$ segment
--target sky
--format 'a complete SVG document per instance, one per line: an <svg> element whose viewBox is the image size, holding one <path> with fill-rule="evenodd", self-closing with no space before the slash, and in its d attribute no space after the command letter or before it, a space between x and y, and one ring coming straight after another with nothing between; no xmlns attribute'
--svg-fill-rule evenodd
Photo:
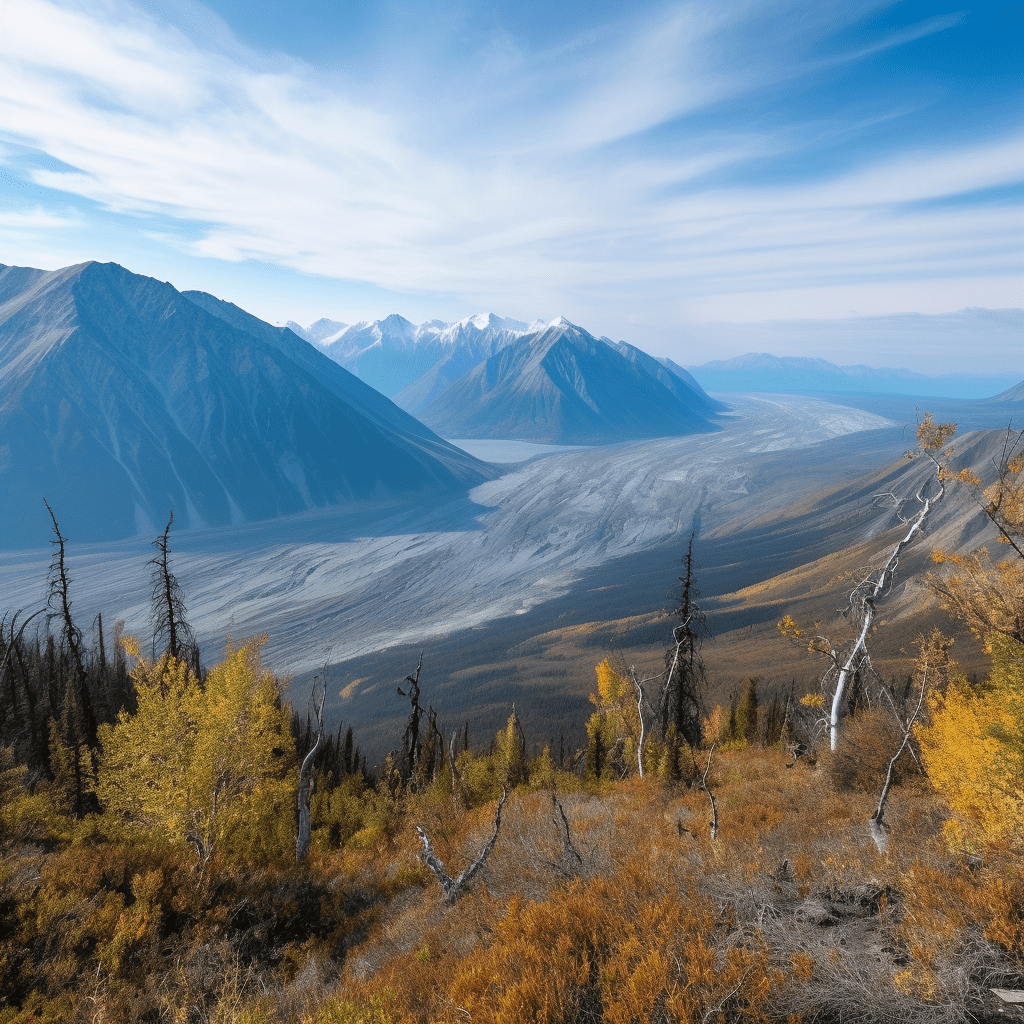
<svg viewBox="0 0 1024 1024"><path fill-rule="evenodd" d="M375 319L396 311L416 322L489 311L529 321L561 315L586 328L689 363L740 353L724 342L699 356L686 348L705 322L822 321L822 331L775 331L774 352L951 373L964 352L953 345L937 359L924 336L897 346L826 327L829 320L1024 307L1024 83L1020 71L1024 8L1020 3L741 0L673 3L377 0L157 0L153 2L0 0L0 263L55 268L95 258L231 300L270 322ZM970 336L973 371L1024 370L1024 335L1019 314L974 318L997 326Z"/></svg>

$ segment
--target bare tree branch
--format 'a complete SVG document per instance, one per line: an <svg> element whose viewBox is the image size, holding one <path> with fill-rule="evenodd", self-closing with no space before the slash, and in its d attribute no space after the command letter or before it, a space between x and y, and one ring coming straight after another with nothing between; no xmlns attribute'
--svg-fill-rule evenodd
<svg viewBox="0 0 1024 1024"><path fill-rule="evenodd" d="M830 746L833 751L837 750L843 702L848 682L867 655L866 642L876 611L876 602L886 591L898 566L900 556L903 550L923 528L926 518L934 506L945 495L945 483L941 474L937 473L935 478L938 482L938 493L930 497L925 497L926 482L915 496L921 507L911 522L908 531L898 542L873 582L867 581L871 592L862 596L863 587L858 587L851 595L851 602L856 606L859 602L862 619L861 630L853 647L839 671L832 701L829 719Z"/></svg>
<svg viewBox="0 0 1024 1024"><path fill-rule="evenodd" d="M455 879L446 873L444 864L437 856L424 829L420 825L414 826L424 846L423 860L436 876L443 891L445 902L449 904L454 903L469 885L473 878L484 866L496 842L500 829L502 810L507 798L508 790L504 788L496 809L493 834L477 858Z"/></svg>
<svg viewBox="0 0 1024 1024"><path fill-rule="evenodd" d="M708 757L707 764L701 779L700 785L709 798L712 814L712 818L709 823L710 831L710 837L713 842L716 838L719 825L718 819L716 802L713 794L707 784L707 780L712 762L713 754L716 744L712 744Z"/></svg>
<svg viewBox="0 0 1024 1024"><path fill-rule="evenodd" d="M325 665L323 681L323 691L318 705L316 699L317 678L314 677L310 697L310 701L316 717L318 729L316 741L303 760L299 774L297 802L298 812L298 825L296 847L296 862L301 863L306 859L311 842L311 817L310 802L313 782L312 773L314 763L322 742L324 733L323 716L327 688L326 681L327 669Z"/></svg>
<svg viewBox="0 0 1024 1024"><path fill-rule="evenodd" d="M646 700L642 683L637 677L634 665L629 667L629 677L637 694L637 707L640 726L640 733L637 748L638 774L640 778L644 779L644 769L643 752L645 737L645 722L643 712L643 706Z"/></svg>
<svg viewBox="0 0 1024 1024"><path fill-rule="evenodd" d="M552 865L563 875L572 876L576 875L583 864L583 858L573 842L569 823L562 804L552 791L552 802L560 818L563 848L561 863ZM555 818L555 824L559 826L559 818Z"/></svg>
<svg viewBox="0 0 1024 1024"><path fill-rule="evenodd" d="M913 728L921 712L927 690L928 671L925 664L917 704L911 716L905 723L900 721L903 731L902 743L889 761L886 777L876 809L868 823L869 832L880 854L885 854L887 850L889 829L884 819L885 810L893 782L895 765L905 750L910 748Z"/></svg>

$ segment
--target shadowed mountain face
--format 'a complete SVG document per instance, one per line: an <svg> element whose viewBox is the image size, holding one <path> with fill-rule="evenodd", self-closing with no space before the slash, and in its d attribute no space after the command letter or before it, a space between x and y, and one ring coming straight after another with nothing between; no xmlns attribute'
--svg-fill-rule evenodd
<svg viewBox="0 0 1024 1024"><path fill-rule="evenodd" d="M592 444L697 433L716 429L709 418L720 406L632 346L615 347L560 318L544 330L518 338L457 381L419 413L422 420L444 436L464 438L507 438L565 444ZM652 373L646 367L647 361L655 365ZM665 373L668 382L657 379Z"/></svg>
<svg viewBox="0 0 1024 1024"><path fill-rule="evenodd" d="M728 409L727 405L710 397L688 371L666 358L657 359L623 340L613 346L617 352L639 368L660 382L685 405L704 416L713 416Z"/></svg>
<svg viewBox="0 0 1024 1024"><path fill-rule="evenodd" d="M181 294L168 284L131 273L114 264L89 263L53 272L0 267L0 545L10 548L42 543L49 533L43 498L49 499L65 533L77 541L110 540L157 528L172 510L182 527L265 519L315 506L430 492L450 492L486 479L486 467L448 444L289 331L272 327L233 306L202 293Z"/></svg>

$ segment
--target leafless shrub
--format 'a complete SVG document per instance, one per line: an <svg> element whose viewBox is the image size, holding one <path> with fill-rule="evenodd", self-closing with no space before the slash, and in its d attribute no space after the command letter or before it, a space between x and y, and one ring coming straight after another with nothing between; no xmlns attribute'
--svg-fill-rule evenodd
<svg viewBox="0 0 1024 1024"><path fill-rule="evenodd" d="M886 776L890 760L903 741L903 732L891 714L883 709L869 709L848 720L835 751L823 754L821 762L827 779L838 790L844 792L877 792ZM900 785L910 777L921 774L914 757L904 756L894 766L893 785Z"/></svg>

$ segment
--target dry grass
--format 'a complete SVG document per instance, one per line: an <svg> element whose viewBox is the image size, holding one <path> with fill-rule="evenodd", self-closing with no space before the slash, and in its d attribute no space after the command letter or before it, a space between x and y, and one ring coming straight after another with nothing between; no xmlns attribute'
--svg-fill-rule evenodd
<svg viewBox="0 0 1024 1024"><path fill-rule="evenodd" d="M407 800L384 829L368 830L342 850L316 852L302 873L283 865L254 872L216 872L202 884L174 863L94 842L48 853L38 848L11 849L3 861L4 969L22 977L20 995L6 988L2 1024L38 1019L316 1024L481 1021L619 1022L718 1021L967 1021L983 982L1015 983L1024 967L1024 876L1013 860L968 861L949 853L942 842L943 805L913 778L894 791L887 816L894 830L888 855L880 856L865 829L876 795L867 787L837 790L824 770L788 763L781 750L752 748L716 752L709 781L718 801L720 831L711 841L707 794L636 778L587 790L570 776L559 776L560 791L520 789L510 795L493 855L467 895L449 906L423 863L413 824L422 824L451 872L457 873L478 854L493 829L493 802L464 812L434 791ZM152 873L149 919L133 912L132 879Z"/></svg>
<svg viewBox="0 0 1024 1024"><path fill-rule="evenodd" d="M337 1006L374 1007L390 1021L663 1021L677 1020L966 1021L972 995L993 971L1010 971L1020 952L1021 892L1007 881L1008 865L995 863L973 870L947 853L941 842L942 806L919 785L896 790L889 810L894 835L888 856L880 857L866 830L873 794L835 791L822 772L799 766L788 770L779 751L748 749L721 754L712 772L722 825L715 842L707 834L708 798L696 790L674 792L634 779L595 793L571 793L561 799L578 857L567 871L563 833L549 793L519 793L510 801L506 827L478 889L449 909L431 886L387 913L344 972L336 993L309 1019L329 1021ZM486 819L445 839L456 865L485 839Z"/></svg>

